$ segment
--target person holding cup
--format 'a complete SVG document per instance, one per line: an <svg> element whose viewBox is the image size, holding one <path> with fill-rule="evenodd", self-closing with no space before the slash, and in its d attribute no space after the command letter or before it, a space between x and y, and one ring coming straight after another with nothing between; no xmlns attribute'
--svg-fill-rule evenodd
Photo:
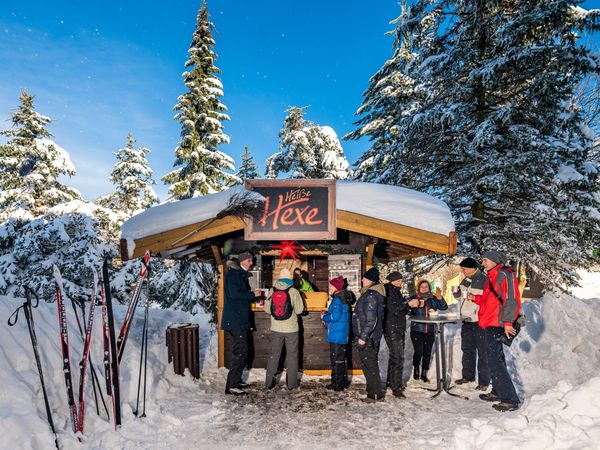
<svg viewBox="0 0 600 450"><path fill-rule="evenodd" d="M414 350L413 359L413 376L415 380L419 379L426 383L430 382L427 376L430 364L433 345L435 340L434 329L434 325L415 322L412 322L410 335ZM430 311L447 310L448 306L438 286L433 294L428 280L420 280L417 286L417 294L409 299L408 305L411 309L410 314L413 316L429 317Z"/></svg>
<svg viewBox="0 0 600 450"><path fill-rule="evenodd" d="M462 377L454 382L458 385L476 381L475 374L477 369L477 390L486 391L490 383L490 377L487 363L483 330L479 327L478 318L479 306L467 298L469 294L476 295L482 295L488 279L486 275L480 270L477 262L473 258L467 257L459 263L461 273L464 277L459 286L453 286L453 295L460 305L459 309L462 322L461 333L462 367Z"/></svg>

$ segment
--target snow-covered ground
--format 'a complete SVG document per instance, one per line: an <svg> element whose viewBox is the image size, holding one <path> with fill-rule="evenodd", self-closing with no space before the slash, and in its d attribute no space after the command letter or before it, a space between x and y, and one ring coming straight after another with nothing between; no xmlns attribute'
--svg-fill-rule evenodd
<svg viewBox="0 0 600 450"><path fill-rule="evenodd" d="M365 384L361 377L355 377L351 389L344 393L329 392L324 387L328 379L303 377L300 391L292 394L283 389L268 392L261 388L265 371L252 370L248 379L254 386L247 398L232 398L223 394L226 369L216 369L216 339L206 316L191 316L180 312L152 309L150 315L147 418L134 418L141 330L141 311L137 312L122 365L123 427L116 433L104 415L96 416L90 378L87 383L85 432L81 444L70 430L59 346L56 305L43 303L34 312L48 391L61 448L125 448L129 449L246 448L453 448L598 449L600 440L600 292L596 288L600 283L600 276L584 274L587 288L577 291L578 297L556 294L524 304L528 324L509 353L508 360L524 404L517 412L501 414L479 399L473 385L456 387L453 392L468 396L469 400L443 395L435 399L416 382L409 380L406 399L399 400L390 395L383 404L369 405L358 401ZM15 327L0 326L0 448L53 449L53 438L47 425L43 400L25 321L23 316ZM169 323L195 322L200 324L202 376L200 380L175 375L168 363L163 331ZM449 342L454 347L449 357L454 378L460 375L460 338L456 328L448 328ZM73 316L69 314L74 384L78 385L77 362L81 347ZM4 322L21 301L0 296L0 318ZM98 314L95 332L93 359L100 377L100 331ZM407 342L407 378L412 346ZM125 309L119 306L116 312L119 324Z"/></svg>

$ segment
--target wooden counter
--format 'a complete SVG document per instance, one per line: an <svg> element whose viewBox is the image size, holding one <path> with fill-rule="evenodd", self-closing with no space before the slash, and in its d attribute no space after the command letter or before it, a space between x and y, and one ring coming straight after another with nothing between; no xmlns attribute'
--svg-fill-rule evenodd
<svg viewBox="0 0 600 450"><path fill-rule="evenodd" d="M322 375L329 374L331 369L329 346L326 337L326 331L321 321L320 312L326 308L310 306L304 316L298 316L300 337L299 342L299 369L308 375ZM265 368L271 351L271 334L270 330L271 316L263 311L262 307L253 306L252 318L254 322L253 343L249 357L249 367L254 368ZM354 374L360 373L360 361L357 352L352 349L352 359L348 358L348 369ZM228 333L224 333L225 341L225 367L229 368L231 359L231 340ZM283 367L285 359L283 354L279 367ZM349 344L348 349L352 348Z"/></svg>

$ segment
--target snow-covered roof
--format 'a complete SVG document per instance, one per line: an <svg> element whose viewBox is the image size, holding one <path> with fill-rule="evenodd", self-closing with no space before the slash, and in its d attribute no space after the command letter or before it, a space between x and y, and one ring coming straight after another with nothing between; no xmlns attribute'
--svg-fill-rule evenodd
<svg viewBox="0 0 600 450"><path fill-rule="evenodd" d="M446 236L454 230L454 222L447 205L433 196L409 189L395 186L353 181L336 181L336 209L342 210L424 230ZM135 240L213 218L225 207L232 195L243 190L244 186L236 186L222 192L152 207L132 217L124 223L121 230L122 238L129 240Z"/></svg>

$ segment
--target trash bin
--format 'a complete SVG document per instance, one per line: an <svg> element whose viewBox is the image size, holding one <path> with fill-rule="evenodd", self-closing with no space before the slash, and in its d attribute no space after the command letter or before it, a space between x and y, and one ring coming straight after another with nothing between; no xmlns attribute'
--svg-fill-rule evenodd
<svg viewBox="0 0 600 450"><path fill-rule="evenodd" d="M188 369L193 378L199 379L199 324L184 323L182 324L173 324L168 326L166 330L166 344L168 351L168 362L173 362L173 367L175 374L184 375L186 367Z"/></svg>

